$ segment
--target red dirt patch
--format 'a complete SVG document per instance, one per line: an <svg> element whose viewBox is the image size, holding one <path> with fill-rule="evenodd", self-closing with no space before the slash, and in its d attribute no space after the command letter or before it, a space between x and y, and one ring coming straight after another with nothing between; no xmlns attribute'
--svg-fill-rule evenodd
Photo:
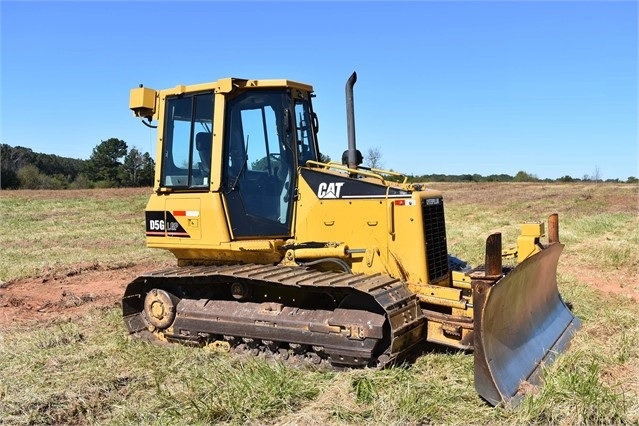
<svg viewBox="0 0 639 426"><path fill-rule="evenodd" d="M0 325L30 321L47 320L62 316L78 317L92 307L110 307L119 306L126 285L137 276L150 270L161 269L167 265L159 265L150 263L123 267L115 269L103 267L98 265L80 265L65 272L59 272L42 277L15 280L0 287Z"/></svg>
<svg viewBox="0 0 639 426"><path fill-rule="evenodd" d="M612 294L626 296L639 302L639 276L635 275L628 276L623 274L623 271L602 272L589 268L581 268L571 271L559 271L562 272L569 272L578 277L578 280L599 291L606 294Z"/></svg>

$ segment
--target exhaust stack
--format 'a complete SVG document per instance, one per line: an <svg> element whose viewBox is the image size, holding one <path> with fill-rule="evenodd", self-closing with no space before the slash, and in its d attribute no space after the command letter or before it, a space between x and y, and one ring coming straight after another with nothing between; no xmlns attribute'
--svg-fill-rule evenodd
<svg viewBox="0 0 639 426"><path fill-rule="evenodd" d="M347 81L345 90L346 94L347 131L348 133L348 149L346 152L346 162L343 160L351 169L357 169L357 167L361 162L361 153L358 152L356 148L354 114L354 110L353 87L357 79L357 75L354 71Z"/></svg>

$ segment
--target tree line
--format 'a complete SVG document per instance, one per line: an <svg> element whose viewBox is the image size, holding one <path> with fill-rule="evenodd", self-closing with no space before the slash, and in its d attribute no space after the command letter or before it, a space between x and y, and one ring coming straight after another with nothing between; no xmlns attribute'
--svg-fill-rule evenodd
<svg viewBox="0 0 639 426"><path fill-rule="evenodd" d="M559 182L563 183L578 182L592 182L596 183L600 182L617 183L638 183L639 179L633 176L628 177L625 181L618 179L606 179L593 175L585 175L581 178L574 178L568 175L555 179L543 178L539 178L534 174L523 171L519 171L515 176L504 174L493 174L486 176L475 174L448 175L440 174L408 175L407 177L409 182Z"/></svg>
<svg viewBox="0 0 639 426"><path fill-rule="evenodd" d="M115 138L110 138L100 142L93 150L89 160L74 159L51 154L38 153L28 148L18 146L14 147L0 143L0 188L5 189L70 189L153 186L155 162L147 151L143 153L136 148L129 149L125 141Z"/></svg>
<svg viewBox="0 0 639 426"><path fill-rule="evenodd" d="M101 142L93 149L92 154L88 160L68 158L50 154L37 153L27 147L12 147L6 144L0 144L0 188L5 189L69 189L153 186L155 162L147 151L143 153L136 148L129 149L125 141L115 138L110 138ZM521 170L514 176L506 174L493 174L486 176L475 174L466 174L454 175L438 174L408 175L408 182L585 182L603 182L600 171L597 167L592 175L585 175L581 178L574 178L568 175L555 179L540 179L535 175ZM381 161L382 156L380 148L370 148L365 159L365 164L372 168L380 169L384 166ZM636 177L630 175L625 182L634 183L639 182ZM604 182L623 182L618 179L608 179ZM330 157L322 155L322 161L330 161ZM388 180L397 180L390 176Z"/></svg>
<svg viewBox="0 0 639 426"><path fill-rule="evenodd" d="M604 182L600 170L597 166L591 175L586 174L581 178L574 178L568 175L555 179L540 179L534 174L524 171L520 171L514 176L506 174L493 174L486 176L475 174L470 174L450 175L440 174L406 175L410 183L427 182L562 182L566 183L573 182ZM381 151L379 147L373 147L368 149L364 158L365 165L371 168L378 169L382 169L383 167ZM625 183L635 183L639 182L637 177L631 176L626 179ZM617 179L606 179L605 182L620 183L624 183L624 181ZM392 181L400 181L404 178L398 177L388 177Z"/></svg>
<svg viewBox="0 0 639 426"><path fill-rule="evenodd" d="M549 182L547 183L556 182L564 183L577 182L591 182L598 183L602 182L615 183L638 183L639 179L633 176L628 177L625 181L617 178L613 179L598 179L592 176L585 175L581 178L576 178L566 175L556 179L544 178L539 178L535 175L524 171L519 171L515 176L504 174L493 174L486 176L475 174L448 175L442 174L407 175L407 179L409 183L430 182ZM402 178L388 177L392 181L401 181Z"/></svg>

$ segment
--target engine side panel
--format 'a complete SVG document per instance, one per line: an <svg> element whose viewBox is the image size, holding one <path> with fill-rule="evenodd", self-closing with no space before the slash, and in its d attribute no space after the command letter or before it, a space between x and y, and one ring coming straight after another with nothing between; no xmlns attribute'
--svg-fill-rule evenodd
<svg viewBox="0 0 639 426"><path fill-rule="evenodd" d="M351 258L353 271L369 274L382 273L413 283L430 283L427 269L428 261L426 254L429 229L424 221L424 200L433 200L442 205L441 194L436 191L410 192L374 179L352 178L345 174L318 169L303 169L300 173L295 238L299 241L336 241L347 245L353 252ZM437 259L447 259L444 231L443 245L437 246ZM437 279L447 278L447 265L439 269ZM440 228L444 226L443 206L437 224Z"/></svg>

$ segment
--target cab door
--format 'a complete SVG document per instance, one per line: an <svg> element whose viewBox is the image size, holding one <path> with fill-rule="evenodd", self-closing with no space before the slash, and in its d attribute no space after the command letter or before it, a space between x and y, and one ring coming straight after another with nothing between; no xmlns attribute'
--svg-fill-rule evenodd
<svg viewBox="0 0 639 426"><path fill-rule="evenodd" d="M224 135L223 191L228 212L230 228L234 239L250 238L279 237L286 238L292 236L292 222L296 164L293 128L290 123L291 96L287 90L250 90L228 101Z"/></svg>

